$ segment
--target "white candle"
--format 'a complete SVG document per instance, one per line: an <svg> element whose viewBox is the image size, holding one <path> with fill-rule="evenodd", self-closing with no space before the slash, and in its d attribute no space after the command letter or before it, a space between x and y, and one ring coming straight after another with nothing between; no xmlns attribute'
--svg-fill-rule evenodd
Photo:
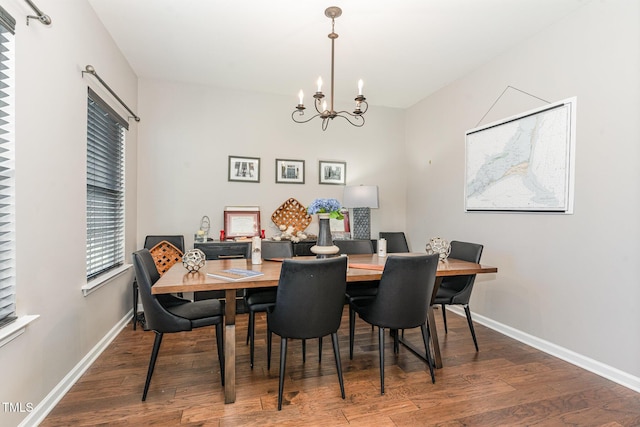
<svg viewBox="0 0 640 427"><path fill-rule="evenodd" d="M299 97L299 104L302 105L303 105L303 97L304 95L302 90L300 90L298 95Z"/></svg>
<svg viewBox="0 0 640 427"><path fill-rule="evenodd" d="M378 256L381 257L386 257L387 253L387 243L386 239L382 238L381 237L378 241Z"/></svg>
<svg viewBox="0 0 640 427"><path fill-rule="evenodd" d="M322 79L320 76L317 81L317 92L321 92L322 86Z"/></svg>
<svg viewBox="0 0 640 427"><path fill-rule="evenodd" d="M254 236L252 239L252 264L262 264L261 245L261 238L258 236Z"/></svg>
<svg viewBox="0 0 640 427"><path fill-rule="evenodd" d="M362 95L363 89L363 81L361 78L358 82L358 94L361 95Z"/></svg>

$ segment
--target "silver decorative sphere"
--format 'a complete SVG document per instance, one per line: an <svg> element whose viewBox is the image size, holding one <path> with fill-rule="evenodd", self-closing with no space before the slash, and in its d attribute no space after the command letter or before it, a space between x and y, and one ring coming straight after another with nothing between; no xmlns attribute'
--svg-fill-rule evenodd
<svg viewBox="0 0 640 427"><path fill-rule="evenodd" d="M206 257L203 251L199 249L192 249L185 252L182 259L183 265L189 272L195 272L202 268L205 264Z"/></svg>
<svg viewBox="0 0 640 427"><path fill-rule="evenodd" d="M451 246L449 242L441 237L435 237L430 239L426 246L426 250L427 254L431 254L438 253L440 261L444 261L449 255L451 250Z"/></svg>

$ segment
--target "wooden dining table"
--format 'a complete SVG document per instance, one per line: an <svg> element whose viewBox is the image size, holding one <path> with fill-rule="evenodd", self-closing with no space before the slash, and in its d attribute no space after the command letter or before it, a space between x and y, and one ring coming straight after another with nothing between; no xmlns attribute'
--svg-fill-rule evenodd
<svg viewBox="0 0 640 427"><path fill-rule="evenodd" d="M224 337L225 367L225 385L224 389L225 403L234 403L236 398L236 293L237 289L271 287L277 287L283 260L265 260L260 264L254 264L248 259L207 260L205 266L196 272L189 272L181 263L177 263L166 272L152 287L152 294L180 293L219 290L225 292ZM428 324L431 335L434 360L437 368L442 367L442 362L435 323L432 303L443 277L498 272L497 268L460 260L449 258L447 260L439 262L434 290L428 312ZM366 255L349 255L348 262L347 282L352 283L379 280L387 258L368 254ZM236 281L231 281L217 278L207 274L229 269L242 269L260 272L262 275ZM422 255L422 253L390 254L389 255L411 256ZM295 259L315 259L315 257L298 257Z"/></svg>

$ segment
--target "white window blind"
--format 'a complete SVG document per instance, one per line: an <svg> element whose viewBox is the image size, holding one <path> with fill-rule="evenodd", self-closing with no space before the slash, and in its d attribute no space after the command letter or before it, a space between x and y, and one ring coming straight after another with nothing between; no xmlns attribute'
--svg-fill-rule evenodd
<svg viewBox="0 0 640 427"><path fill-rule="evenodd" d="M87 159L87 278L90 279L124 264L124 131L129 125L94 92L89 88L88 101Z"/></svg>
<svg viewBox="0 0 640 427"><path fill-rule="evenodd" d="M14 40L15 20L0 6L0 326L16 319L15 294L15 187L14 179L15 165L15 131L14 127L15 65Z"/></svg>

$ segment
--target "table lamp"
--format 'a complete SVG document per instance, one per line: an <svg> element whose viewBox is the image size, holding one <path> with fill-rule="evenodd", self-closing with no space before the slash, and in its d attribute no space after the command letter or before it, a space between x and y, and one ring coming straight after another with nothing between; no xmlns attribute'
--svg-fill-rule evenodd
<svg viewBox="0 0 640 427"><path fill-rule="evenodd" d="M368 186L360 185L358 186L347 186L344 188L343 201L343 207L349 208L353 208L353 239L370 239L370 208L378 208L378 186Z"/></svg>

